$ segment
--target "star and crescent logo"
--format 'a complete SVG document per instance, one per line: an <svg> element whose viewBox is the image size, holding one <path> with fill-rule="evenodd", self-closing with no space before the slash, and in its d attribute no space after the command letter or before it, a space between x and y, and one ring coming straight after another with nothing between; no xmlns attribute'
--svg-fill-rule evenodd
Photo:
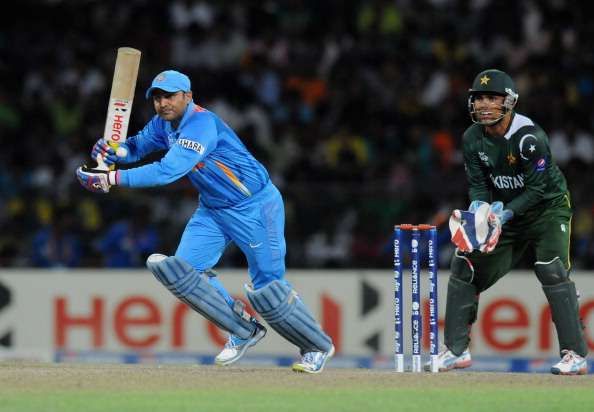
<svg viewBox="0 0 594 412"><path fill-rule="evenodd" d="M487 85L490 80L492 80L486 75L484 75L484 76L480 78L480 84L483 85Z"/></svg>

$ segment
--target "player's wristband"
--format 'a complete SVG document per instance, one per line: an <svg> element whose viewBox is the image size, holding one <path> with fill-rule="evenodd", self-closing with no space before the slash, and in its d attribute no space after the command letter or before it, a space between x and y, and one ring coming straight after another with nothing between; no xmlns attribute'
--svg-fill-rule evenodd
<svg viewBox="0 0 594 412"><path fill-rule="evenodd" d="M108 175L108 181L109 185L113 186L115 185L119 185L120 178L119 177L119 170L117 171L110 171Z"/></svg>

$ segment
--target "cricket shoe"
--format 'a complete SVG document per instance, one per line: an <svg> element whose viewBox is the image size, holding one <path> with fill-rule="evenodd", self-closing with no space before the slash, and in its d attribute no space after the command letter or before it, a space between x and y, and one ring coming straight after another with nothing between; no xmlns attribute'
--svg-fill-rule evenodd
<svg viewBox="0 0 594 412"><path fill-rule="evenodd" d="M323 352L317 351L307 352L303 354L301 362L297 362L292 365L292 370L296 372L301 372L314 374L322 372L325 365L329 358L333 356L336 348L332 345L328 352Z"/></svg>
<svg viewBox="0 0 594 412"><path fill-rule="evenodd" d="M551 367L551 373L558 375L582 375L587 374L588 368L586 359L578 354L571 350L562 350L562 359L557 363Z"/></svg>
<svg viewBox="0 0 594 412"><path fill-rule="evenodd" d="M254 320L256 327L251 337L243 339L235 335L230 334L228 340L223 349L215 358L215 364L222 366L227 366L239 360L244 355L248 348L255 345L266 335L267 331L265 327L258 322Z"/></svg>
<svg viewBox="0 0 594 412"><path fill-rule="evenodd" d="M449 371L455 369L461 369L470 367L472 363L471 354L467 348L461 355L456 355L446 348L439 353L437 357L438 371L443 372ZM431 363L429 360L424 366L424 371L431 371Z"/></svg>

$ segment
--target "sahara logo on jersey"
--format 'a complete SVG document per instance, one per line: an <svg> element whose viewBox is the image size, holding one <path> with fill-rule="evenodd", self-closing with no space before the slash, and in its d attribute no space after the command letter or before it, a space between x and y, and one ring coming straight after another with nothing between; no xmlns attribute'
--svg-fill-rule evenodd
<svg viewBox="0 0 594 412"><path fill-rule="evenodd" d="M490 177L494 185L498 189L518 189L524 187L524 176L523 174L512 176L493 176L491 173Z"/></svg>
<svg viewBox="0 0 594 412"><path fill-rule="evenodd" d="M204 154L205 149L203 145L197 142L191 140L185 139L178 139L177 142L179 145L187 149L193 150L197 152L202 155L203 154Z"/></svg>

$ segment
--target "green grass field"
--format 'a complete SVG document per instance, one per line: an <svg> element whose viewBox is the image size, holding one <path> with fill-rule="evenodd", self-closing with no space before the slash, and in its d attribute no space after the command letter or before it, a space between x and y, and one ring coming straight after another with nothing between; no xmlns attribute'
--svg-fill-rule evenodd
<svg viewBox="0 0 594 412"><path fill-rule="evenodd" d="M542 374L524 374L457 372L434 374L399 374L389 371L354 369L329 369L318 375L296 374L285 368L266 368L239 366L220 368L208 366L110 365L5 363L0 363L0 411L20 412L27 411L61 412L82 411L281 411L327 412L336 411L433 411L437 412L454 411L560 411L567 412L594 410L594 376L564 377Z"/></svg>

